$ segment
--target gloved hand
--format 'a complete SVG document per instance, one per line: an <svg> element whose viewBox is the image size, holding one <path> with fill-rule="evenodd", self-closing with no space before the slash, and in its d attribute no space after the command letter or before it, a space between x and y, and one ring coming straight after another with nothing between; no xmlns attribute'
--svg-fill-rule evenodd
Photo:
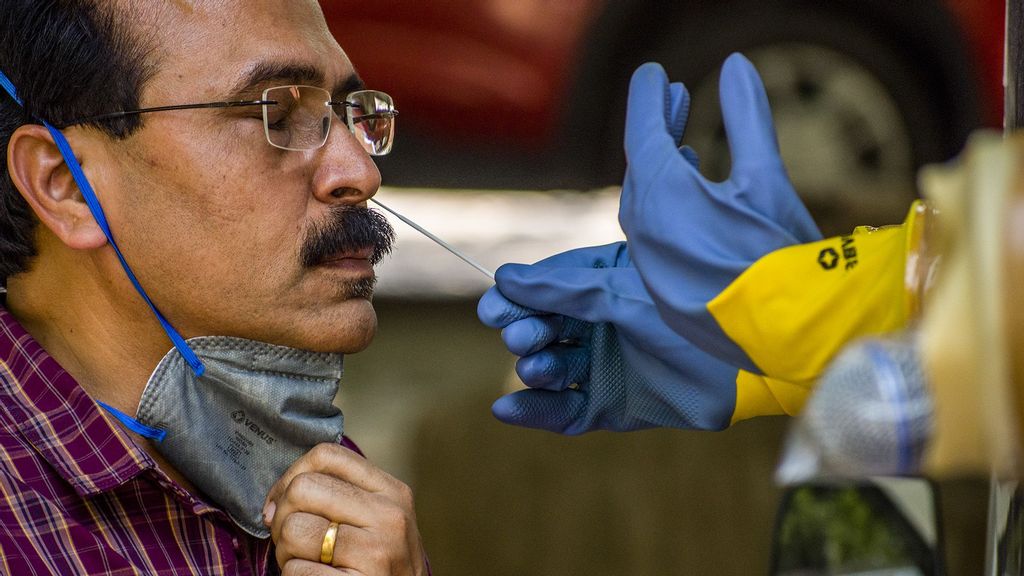
<svg viewBox="0 0 1024 576"><path fill-rule="evenodd" d="M496 285L486 292L478 305L478 315L487 326L503 329L502 337L509 349L518 356L517 374L530 389L509 394L496 401L491 411L503 422L566 434L577 434L599 429L622 431L664 426L687 429L722 429L737 420L761 414L794 413L807 393L803 388L742 372L697 349L662 322L635 268L631 267L626 244L621 243L571 250L531 265L507 264L497 270Z"/></svg>
<svg viewBox="0 0 1024 576"><path fill-rule="evenodd" d="M664 107L668 98L668 79L659 65L649 63L637 69L630 84L625 143L628 166L621 199L619 218L630 244L634 260L665 321L677 331L708 352L746 370L761 371L721 329L709 313L705 305L763 255L786 246L821 239L820 233L790 184L778 150L767 97L757 72L746 58L735 53L727 59L721 71L720 94L723 118L732 156L732 171L729 180L717 184L704 178L678 150L674 130L665 124L663 115L650 113Z"/></svg>
<svg viewBox="0 0 1024 576"><path fill-rule="evenodd" d="M650 112L665 108L669 89L664 70L650 63L637 70L631 82L626 131L627 173L618 214L639 272L665 322L703 350L738 367L788 381L806 383L813 381L845 343L857 337L902 329L916 305L904 284L907 254L913 251L922 228L915 223L924 210L915 205L904 226L881 229L860 228L851 235L824 240L791 186L780 157L765 90L752 64L738 53L728 57L721 72L720 93L723 117L732 156L732 171L728 181L717 183L706 180L676 148L678 129L665 123L664 115Z"/></svg>

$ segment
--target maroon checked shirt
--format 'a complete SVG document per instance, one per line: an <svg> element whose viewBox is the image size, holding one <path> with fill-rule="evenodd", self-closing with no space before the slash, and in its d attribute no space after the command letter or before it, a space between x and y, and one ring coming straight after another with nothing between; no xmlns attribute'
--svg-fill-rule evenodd
<svg viewBox="0 0 1024 576"><path fill-rule="evenodd" d="M77 382L23 329L8 311L0 306L0 574L6 576L102 574L107 575L264 575L278 573L269 540L255 539L236 527L223 511L185 491L156 467L152 459L87 395Z"/></svg>

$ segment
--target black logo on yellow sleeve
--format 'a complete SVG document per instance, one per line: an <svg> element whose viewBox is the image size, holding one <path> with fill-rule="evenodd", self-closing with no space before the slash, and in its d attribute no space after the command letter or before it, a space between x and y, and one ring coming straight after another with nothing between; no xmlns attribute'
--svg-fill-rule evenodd
<svg viewBox="0 0 1024 576"><path fill-rule="evenodd" d="M833 248L829 247L822 250L818 257L818 262L824 270L831 270L835 268L839 260L839 256Z"/></svg>
<svg viewBox="0 0 1024 576"><path fill-rule="evenodd" d="M857 266L858 262L858 256L855 244L855 240L853 236L843 236L841 239L841 256L846 270L850 270ZM820 266L825 270L832 270L838 267L840 259L840 253L834 248L828 247L821 250L817 260Z"/></svg>

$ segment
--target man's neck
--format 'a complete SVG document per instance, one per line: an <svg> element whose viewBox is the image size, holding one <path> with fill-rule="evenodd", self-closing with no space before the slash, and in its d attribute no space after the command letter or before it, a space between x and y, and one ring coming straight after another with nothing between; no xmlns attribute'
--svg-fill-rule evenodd
<svg viewBox="0 0 1024 576"><path fill-rule="evenodd" d="M57 282L49 281L45 269L8 279L7 308L32 337L77 381L90 396L130 415L136 415L142 393L150 375L171 345L155 317L141 300L120 306L111 305L118 300L86 278L77 283L64 278ZM151 441L129 431L131 435L167 475L190 491L195 491L193 486L161 456Z"/></svg>
<svg viewBox="0 0 1024 576"><path fill-rule="evenodd" d="M134 414L149 375L166 351L159 351L153 339L137 333L147 327L148 322L128 320L120 311L107 309L103 304L77 290L74 295L55 291L39 290L34 286L11 282L6 306L25 328L43 347L90 395L130 414ZM154 321L151 326L162 337L160 326Z"/></svg>

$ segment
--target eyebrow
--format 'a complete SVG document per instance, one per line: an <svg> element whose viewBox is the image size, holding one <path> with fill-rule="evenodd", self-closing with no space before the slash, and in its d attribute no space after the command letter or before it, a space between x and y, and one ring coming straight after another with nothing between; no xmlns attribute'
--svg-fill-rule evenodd
<svg viewBox="0 0 1024 576"><path fill-rule="evenodd" d="M271 83L298 84L317 86L324 86L325 76L322 70L309 64L288 62L258 62L248 69L235 85L230 94L233 99L250 92L263 85ZM365 89L365 82L354 72L336 84L331 93L336 96L342 96L354 91Z"/></svg>

